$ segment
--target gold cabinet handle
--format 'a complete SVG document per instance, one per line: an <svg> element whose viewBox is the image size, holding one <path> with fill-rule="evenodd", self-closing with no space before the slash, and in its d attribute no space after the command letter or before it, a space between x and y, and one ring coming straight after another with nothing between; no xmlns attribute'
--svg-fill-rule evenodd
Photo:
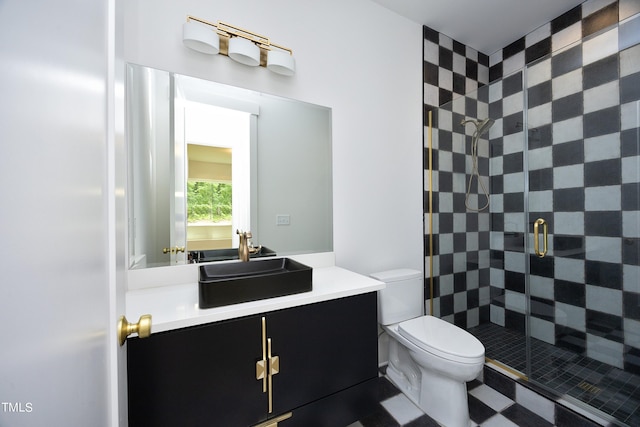
<svg viewBox="0 0 640 427"><path fill-rule="evenodd" d="M261 323L262 337L262 359L256 362L256 379L263 381L263 393L268 393L268 413L273 413L273 388L272 377L280 372L279 356L272 356L272 343L271 338L267 338L266 329L266 318L262 317Z"/></svg>
<svg viewBox="0 0 640 427"><path fill-rule="evenodd" d="M267 393L267 360L266 356L267 352L266 331L266 321L265 317L262 317L262 359L256 362L256 380L262 380L263 384L263 393Z"/></svg>
<svg viewBox="0 0 640 427"><path fill-rule="evenodd" d="M146 314L139 317L138 323L132 323L128 322L125 316L121 316L118 322L117 331L118 342L120 346L124 345L127 337L136 332L140 338L146 338L150 336L151 332L151 325L152 317L150 314Z"/></svg>
<svg viewBox="0 0 640 427"><path fill-rule="evenodd" d="M538 218L534 223L534 252L539 258L543 258L547 254L548 246L548 226L546 221L542 218ZM541 224L543 227L543 251L540 251L539 246L539 227Z"/></svg>
<svg viewBox="0 0 640 427"><path fill-rule="evenodd" d="M269 365L268 374L268 413L273 413L273 390L272 377L277 374L278 374L280 370L279 365L279 356L272 356L272 343L271 338L268 338L268 367Z"/></svg>

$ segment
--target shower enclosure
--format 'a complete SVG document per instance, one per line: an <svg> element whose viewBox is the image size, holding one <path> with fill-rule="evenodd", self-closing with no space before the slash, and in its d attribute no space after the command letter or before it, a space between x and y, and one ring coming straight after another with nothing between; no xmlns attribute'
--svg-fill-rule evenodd
<svg viewBox="0 0 640 427"><path fill-rule="evenodd" d="M483 342L489 360L563 400L619 425L640 425L640 60L640 45L612 50L588 51L579 43L535 61L518 71L440 107L433 113L432 180L432 244L433 314L469 330ZM468 209L485 205L483 187L488 188L489 206L483 210ZM487 134L479 131L482 125L494 122ZM475 127L462 124L473 119ZM476 167L479 175L469 180Z"/></svg>

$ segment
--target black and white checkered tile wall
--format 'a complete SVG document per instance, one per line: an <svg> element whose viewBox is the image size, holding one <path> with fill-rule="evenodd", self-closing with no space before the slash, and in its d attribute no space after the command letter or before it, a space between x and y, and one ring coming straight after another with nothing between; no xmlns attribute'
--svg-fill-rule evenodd
<svg viewBox="0 0 640 427"><path fill-rule="evenodd" d="M432 111L434 124L432 151L433 172L432 177L433 200L434 314L461 326L474 326L479 324L481 315L480 301L483 300L482 316L486 322L489 317L489 212L467 213L465 207L466 175L471 157L470 139L473 129L460 124L465 118L488 117L488 104L489 57L429 28L424 26L424 81L425 125L428 121L428 112ZM486 142L480 148L479 168L485 179L488 175L488 153ZM475 206L478 202L476 179L473 184L475 188L470 200ZM425 165L428 165L428 148L425 139ZM429 240L425 239L426 253L429 253Z"/></svg>
<svg viewBox="0 0 640 427"><path fill-rule="evenodd" d="M531 313L530 327L533 337L580 353L634 373L640 373L640 4L639 0L589 0L488 57L428 28L424 29L424 74L425 126L428 111L433 111L433 192L434 314L465 328L489 321L513 329L525 331L525 273L530 270ZM490 184L490 209L479 213L467 211L464 201L470 176L472 124L465 127L460 124L464 118L482 119L490 116L496 122L479 145L479 178ZM533 221L542 217L548 222L548 254L543 258L524 254L525 237L532 248ZM476 182L472 182L470 205L482 205L485 199ZM525 221L525 205L530 213Z"/></svg>

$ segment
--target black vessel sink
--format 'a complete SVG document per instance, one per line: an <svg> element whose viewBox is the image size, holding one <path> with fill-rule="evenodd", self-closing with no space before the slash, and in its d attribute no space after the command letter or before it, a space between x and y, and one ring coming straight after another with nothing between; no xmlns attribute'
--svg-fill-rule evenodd
<svg viewBox="0 0 640 427"><path fill-rule="evenodd" d="M189 257L190 263L201 263L215 261L221 261L239 259L238 250L237 248L226 248L222 249L215 249L207 250L189 251ZM266 247L262 246L257 252L250 254L250 258L272 257L276 256L276 252Z"/></svg>
<svg viewBox="0 0 640 427"><path fill-rule="evenodd" d="M243 262L211 264L200 266L199 291L199 308L209 308L282 296L311 291L312 287L312 268L288 258L275 258Z"/></svg>

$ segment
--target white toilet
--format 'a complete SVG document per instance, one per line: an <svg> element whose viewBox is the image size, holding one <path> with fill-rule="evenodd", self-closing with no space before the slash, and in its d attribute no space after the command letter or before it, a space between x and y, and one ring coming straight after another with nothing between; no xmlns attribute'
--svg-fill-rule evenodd
<svg viewBox="0 0 640 427"><path fill-rule="evenodd" d="M378 321L389 337L389 361L386 372L391 381L407 396L428 415L442 425L448 427L468 427L470 423L467 398L466 382L475 379L483 369L485 349L481 342L471 334L456 326L445 321L429 315L423 315L423 283L420 270L400 269L371 274L373 278L386 283L386 288L378 292Z"/></svg>

